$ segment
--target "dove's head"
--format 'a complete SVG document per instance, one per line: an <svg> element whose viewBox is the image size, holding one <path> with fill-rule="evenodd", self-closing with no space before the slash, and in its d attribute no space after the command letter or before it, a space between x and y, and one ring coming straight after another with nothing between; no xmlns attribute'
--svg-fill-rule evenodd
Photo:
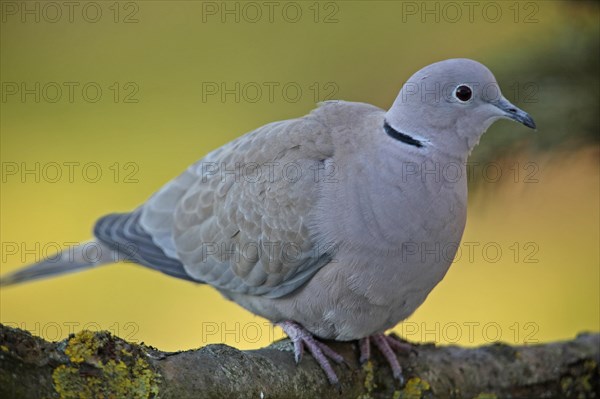
<svg viewBox="0 0 600 399"><path fill-rule="evenodd" d="M394 130L461 157L466 157L479 141L480 137L494 121L502 118L511 119L535 130L535 123L529 115L512 104L503 97L495 78L488 68L478 62L468 59L449 59L425 67L414 74L404 85L393 105L385 116L386 121Z"/></svg>

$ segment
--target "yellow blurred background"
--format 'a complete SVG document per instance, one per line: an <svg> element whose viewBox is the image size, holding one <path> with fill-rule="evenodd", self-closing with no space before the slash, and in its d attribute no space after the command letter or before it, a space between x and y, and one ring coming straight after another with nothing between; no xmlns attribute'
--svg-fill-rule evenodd
<svg viewBox="0 0 600 399"><path fill-rule="evenodd" d="M462 1L452 8L443 2L274 2L272 10L262 3L168 1L50 3L2 2L0 79L2 83L0 125L2 173L0 215L1 273L9 272L63 247L88 240L95 220L106 213L131 210L201 156L263 123L305 115L319 101L333 98L371 103L387 109L406 79L419 68L444 58L465 57L477 59L494 71L506 97L535 116L538 133L504 120L492 126L471 158L481 163L473 171L468 222L459 258L422 307L395 330L409 340L474 345L488 342L531 343L571 338L581 331L600 331L598 116L598 3L568 2L481 2L472 10ZM240 348L258 348L283 335L265 322L225 299L210 287L182 281L130 264L117 264L73 275L0 290L0 323L24 328L53 341L85 328L109 330L124 338L168 350L181 350L221 342ZM501 169L502 179L487 174Z"/></svg>

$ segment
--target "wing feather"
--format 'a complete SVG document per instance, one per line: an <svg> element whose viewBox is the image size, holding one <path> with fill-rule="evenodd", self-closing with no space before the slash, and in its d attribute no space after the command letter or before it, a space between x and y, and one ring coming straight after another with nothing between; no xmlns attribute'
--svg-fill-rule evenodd
<svg viewBox="0 0 600 399"><path fill-rule="evenodd" d="M331 259L331 253L319 253L317 244L308 228L312 210L318 197L319 181L315 178L316 168L334 154L329 129L311 114L303 118L269 124L249 133L209 154L160 190L143 206L139 223L157 247L169 256L175 256L191 279L205 282L225 291L274 297L286 295L304 283Z"/></svg>

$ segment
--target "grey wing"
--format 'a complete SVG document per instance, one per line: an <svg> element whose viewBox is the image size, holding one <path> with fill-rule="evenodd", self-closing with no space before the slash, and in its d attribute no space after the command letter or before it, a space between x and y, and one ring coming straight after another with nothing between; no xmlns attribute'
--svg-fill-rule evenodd
<svg viewBox="0 0 600 399"><path fill-rule="evenodd" d="M280 298L303 284L331 259L334 246L316 242L310 230L311 218L319 192L318 174L323 162L334 154L330 131L310 115L301 119L272 123L247 134L208 155L158 192L143 206L139 224L166 257L181 262L183 269L192 280L205 282L225 291Z"/></svg>

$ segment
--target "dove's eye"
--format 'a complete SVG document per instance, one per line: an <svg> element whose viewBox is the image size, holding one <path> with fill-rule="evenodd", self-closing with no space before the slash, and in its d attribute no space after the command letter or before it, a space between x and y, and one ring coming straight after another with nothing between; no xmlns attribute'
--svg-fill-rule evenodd
<svg viewBox="0 0 600 399"><path fill-rule="evenodd" d="M472 91L470 87L466 85L461 85L456 88L456 89L454 94L457 99L462 102L466 102L470 100L472 96Z"/></svg>

